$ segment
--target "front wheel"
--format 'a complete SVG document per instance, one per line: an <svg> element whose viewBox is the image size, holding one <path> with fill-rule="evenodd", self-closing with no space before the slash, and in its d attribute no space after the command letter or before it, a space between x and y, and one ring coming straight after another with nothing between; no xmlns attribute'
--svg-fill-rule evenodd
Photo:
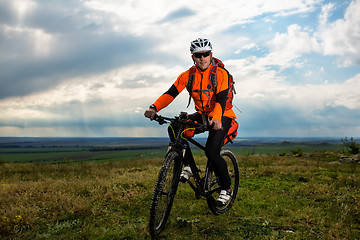
<svg viewBox="0 0 360 240"><path fill-rule="evenodd" d="M150 235L154 238L164 229L166 222L170 214L170 212L177 189L180 177L181 170L182 164L181 158L178 152L174 151L170 151L166 156L162 167L159 174L155 187L153 195L150 209L149 228Z"/></svg>
<svg viewBox="0 0 360 240"><path fill-rule="evenodd" d="M209 207L213 214L218 215L223 213L229 210L232 206L236 198L238 192L239 182L239 170L237 161L235 155L231 151L227 150L222 150L220 154L225 161L227 165L229 174L231 181L232 196L230 200L223 206L218 206L215 201L220 194L221 189L218 178L215 176L214 172L210 167L209 171L207 175L206 183L206 187L209 194L207 198L207 202Z"/></svg>

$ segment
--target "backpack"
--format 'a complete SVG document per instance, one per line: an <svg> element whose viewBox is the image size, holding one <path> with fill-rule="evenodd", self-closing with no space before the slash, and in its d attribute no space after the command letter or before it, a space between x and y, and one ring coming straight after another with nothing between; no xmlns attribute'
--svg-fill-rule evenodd
<svg viewBox="0 0 360 240"><path fill-rule="evenodd" d="M223 146L227 144L228 142L233 143L232 139L233 141L236 138L238 130L239 125L237 121L234 119L233 118L229 129L228 132L225 137L223 142Z"/></svg>
<svg viewBox="0 0 360 240"><path fill-rule="evenodd" d="M215 91L216 93L217 81L217 68L219 67L223 69L227 72L228 76L228 82L229 90L227 98L225 110L230 110L233 106L232 102L234 97L234 94L236 94L235 88L234 86L235 82L233 79L232 75L226 70L222 61L216 58L213 58L212 61L211 68L211 72L209 78L208 91ZM194 91L192 90L193 84L193 80L196 73L196 66L192 66L189 70L189 76L188 83L186 87L189 93L189 99L187 107L190 105L191 99L191 93Z"/></svg>

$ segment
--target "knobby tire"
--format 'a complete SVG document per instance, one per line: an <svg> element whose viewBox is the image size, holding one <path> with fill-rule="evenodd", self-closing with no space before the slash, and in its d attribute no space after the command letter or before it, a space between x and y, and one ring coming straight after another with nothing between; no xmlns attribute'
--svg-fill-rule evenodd
<svg viewBox="0 0 360 240"><path fill-rule="evenodd" d="M181 158L178 152L174 151L169 151L166 156L162 167L158 176L153 195L150 209L149 228L150 235L154 238L159 235L164 228L167 220L170 214L170 212L177 189L179 182L181 172L182 164Z"/></svg>

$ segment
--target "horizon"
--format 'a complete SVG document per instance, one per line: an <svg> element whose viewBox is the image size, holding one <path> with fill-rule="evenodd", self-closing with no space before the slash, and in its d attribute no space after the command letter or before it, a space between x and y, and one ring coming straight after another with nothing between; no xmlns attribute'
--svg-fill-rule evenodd
<svg viewBox="0 0 360 240"><path fill-rule="evenodd" d="M0 149L19 148L37 148L60 147L78 147L101 146L167 146L169 143L169 138L161 137L58 137L0 137ZM228 147L248 146L280 144L284 143L291 144L303 144L307 145L316 144L334 144L338 145L342 143L342 138L336 138L332 137L328 138L316 138L312 137L302 138L290 137L292 138L276 137L251 137L247 138L236 138L232 144L227 144L225 148ZM195 140L202 144L205 144L206 140L205 136L200 138L195 138Z"/></svg>
<svg viewBox="0 0 360 240"><path fill-rule="evenodd" d="M52 136L50 137L29 137L25 136L21 137L5 136L0 136L0 139L9 138L160 138L169 139L169 137L149 137L151 136L143 137L108 137L110 136L102 137L83 137L79 136L63 137ZM293 139L304 139L308 138L313 139L331 139L344 138L348 136L340 137L295 137L289 137L279 136L269 137L253 136L249 137L243 136L241 137L236 137L235 140L249 139L258 138L265 138L272 139L270 138L278 139L276 138ZM194 137L197 138L202 138L206 139L208 137ZM356 139L360 137L349 136Z"/></svg>

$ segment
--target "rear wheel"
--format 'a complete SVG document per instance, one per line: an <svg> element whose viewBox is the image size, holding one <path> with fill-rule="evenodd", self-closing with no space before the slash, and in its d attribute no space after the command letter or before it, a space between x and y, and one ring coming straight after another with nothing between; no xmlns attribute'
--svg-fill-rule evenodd
<svg viewBox="0 0 360 240"><path fill-rule="evenodd" d="M231 182L232 195L230 200L223 206L218 206L215 201L218 197L220 193L221 189L218 179L211 168L207 176L206 183L207 190L210 194L207 198L207 202L209 207L213 214L218 215L223 213L229 210L232 206L236 198L238 192L239 180L239 170L237 161L235 155L231 151L227 150L222 150L220 154L226 162L228 169Z"/></svg>
<svg viewBox="0 0 360 240"><path fill-rule="evenodd" d="M153 238L159 235L159 234L164 228L167 220L170 214L170 212L177 189L179 181L182 165L181 158L178 152L170 151L166 156L162 167L159 174L155 187L153 195L150 209L149 228L150 233Z"/></svg>

